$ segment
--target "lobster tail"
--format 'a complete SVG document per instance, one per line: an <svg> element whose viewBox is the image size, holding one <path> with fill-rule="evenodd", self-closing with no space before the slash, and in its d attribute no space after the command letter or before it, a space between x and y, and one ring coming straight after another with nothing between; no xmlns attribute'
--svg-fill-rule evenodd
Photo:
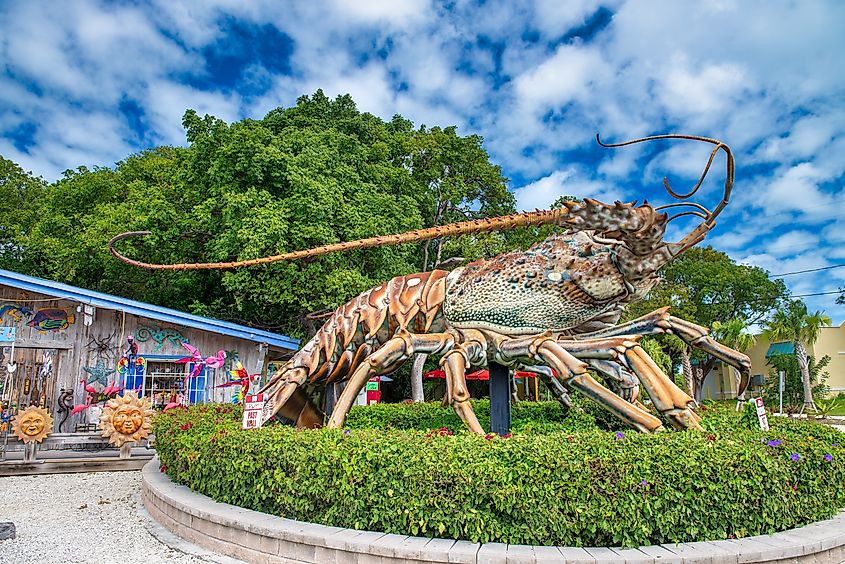
<svg viewBox="0 0 845 564"><path fill-rule="evenodd" d="M296 428L318 428L323 426L324 418L325 417L321 410L317 407L299 386L293 383L286 383L293 389L286 401L280 405L276 414L291 421Z"/></svg>

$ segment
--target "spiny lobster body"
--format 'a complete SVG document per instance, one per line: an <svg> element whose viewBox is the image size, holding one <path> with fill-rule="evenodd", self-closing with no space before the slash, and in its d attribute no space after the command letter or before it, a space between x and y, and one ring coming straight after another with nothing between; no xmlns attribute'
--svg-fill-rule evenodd
<svg viewBox="0 0 845 564"><path fill-rule="evenodd" d="M473 233L520 226L552 224L563 228L563 233L553 234L524 252L515 251L487 260L480 260L449 272L442 270L400 276L363 293L334 311L316 335L275 374L261 391L269 395L264 418L280 415L303 427L321 427L325 418L304 392L303 386L347 382L327 425L341 427L352 402L370 377L391 372L418 353L440 355L447 382L447 399L472 432L484 433L470 406L465 377L467 368L494 362L536 372L562 402L568 401L567 390L573 387L599 403L633 427L646 433L664 429L662 422L636 401L642 385L659 413L676 428L699 428L693 400L667 377L638 344L643 335L669 333L739 369L743 392L751 372L748 357L709 338L706 328L669 316L667 307L630 322L617 325L626 305L644 296L658 281L656 271L683 251L702 240L728 201L733 181L733 157L722 142L700 137L664 135L611 146L618 146L653 139L685 138L715 144L702 180L719 149L726 152L728 172L723 199L713 212L699 205L686 202L654 208L648 204L605 204L591 199L565 203L564 209L534 212L449 225L238 262L153 265L125 258L111 247L116 240L140 233L121 234L110 242L112 253L123 261L149 268L228 268L317 255L335 251L408 242L454 234ZM662 209L688 205L696 208L674 216L693 215L705 220L678 243L663 242L664 229L671 219ZM670 195L682 200L694 195L702 181L688 195L678 195L665 183Z"/></svg>
<svg viewBox="0 0 845 564"><path fill-rule="evenodd" d="M305 382L322 385L345 380L372 353L400 332L423 334L430 332L442 332L446 327L443 306L448 271L436 270L429 272L395 277L386 283L365 291L336 310L316 333L273 377L265 388L285 382ZM323 416L302 391L298 389L289 405L278 412L303 427L314 427L323 425Z"/></svg>

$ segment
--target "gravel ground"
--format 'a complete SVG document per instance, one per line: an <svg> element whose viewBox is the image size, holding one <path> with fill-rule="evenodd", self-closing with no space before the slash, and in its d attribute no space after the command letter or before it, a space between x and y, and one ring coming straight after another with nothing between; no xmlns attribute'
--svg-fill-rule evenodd
<svg viewBox="0 0 845 564"><path fill-rule="evenodd" d="M16 538L0 541L0 563L7 564L88 563L194 563L207 562L167 547L150 534L146 527L145 518L139 515L141 473L137 471L87 473L8 477L0 477L0 521L13 521L16 527Z"/></svg>

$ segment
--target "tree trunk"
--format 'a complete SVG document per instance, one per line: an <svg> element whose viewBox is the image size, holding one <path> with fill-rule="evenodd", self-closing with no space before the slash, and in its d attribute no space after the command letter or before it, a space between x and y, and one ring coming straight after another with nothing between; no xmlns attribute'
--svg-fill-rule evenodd
<svg viewBox="0 0 845 564"><path fill-rule="evenodd" d="M804 410L816 410L812 394L812 387L810 377L808 355L803 343L795 340L794 345L796 358L801 372L804 391Z"/></svg>
<svg viewBox="0 0 845 564"><path fill-rule="evenodd" d="M411 376L412 401L416 403L424 402L423 381L423 368L428 355L424 354L416 354L412 365Z"/></svg>
<svg viewBox="0 0 845 564"><path fill-rule="evenodd" d="M681 352L682 369L685 383L688 395L694 398L696 397L696 387L689 355L688 351L685 347Z"/></svg>
<svg viewBox="0 0 845 564"><path fill-rule="evenodd" d="M694 367L693 370L693 379L695 383L695 394L693 397L699 405L704 399L703 394L703 385L706 379L706 373L699 367Z"/></svg>

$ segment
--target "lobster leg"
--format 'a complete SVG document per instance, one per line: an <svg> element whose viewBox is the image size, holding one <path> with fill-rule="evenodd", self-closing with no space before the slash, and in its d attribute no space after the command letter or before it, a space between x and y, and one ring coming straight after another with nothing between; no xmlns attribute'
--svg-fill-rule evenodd
<svg viewBox="0 0 845 564"><path fill-rule="evenodd" d="M327 425L330 429L342 427L349 410L358 394L369 378L384 373L417 353L436 354L450 349L454 345L455 336L449 333L413 334L405 332L398 333L375 352L369 356L357 367L348 381L336 404Z"/></svg>
<svg viewBox="0 0 845 564"><path fill-rule="evenodd" d="M707 328L673 316L668 313L670 307L663 307L630 322L595 332L579 335L577 339L582 340L638 334L639 335L650 335L666 333L674 334L690 346L713 356L736 368L740 373L740 381L738 394L743 394L750 380L751 363L747 355L721 344L710 336Z"/></svg>
<svg viewBox="0 0 845 564"><path fill-rule="evenodd" d="M501 355L508 360L530 359L529 361L547 364L556 371L564 386L577 388L583 393L596 401L633 428L643 432L653 432L663 430L663 425L659 419L633 404L626 401L603 386L588 374L588 365L575 357L549 335L543 335L539 337L513 339L502 342ZM612 349L608 351L593 350L593 355L613 357L616 351Z"/></svg>
<svg viewBox="0 0 845 564"><path fill-rule="evenodd" d="M623 366L621 363L603 359L588 359L587 362L591 368L603 375L605 378L605 382L612 391L630 403L635 403L638 397L640 386L637 376Z"/></svg>
<svg viewBox="0 0 845 564"><path fill-rule="evenodd" d="M486 357L486 341L481 333L472 330L468 330L463 333L467 340L457 345L443 356L440 363L445 372L447 384L447 396L450 403L458 415L471 431L477 434L485 434L471 406L470 399L470 394L467 388L465 376L467 366L473 364L480 364Z"/></svg>
<svg viewBox="0 0 845 564"><path fill-rule="evenodd" d="M559 403L568 408L572 407L572 401L566 389L555 376L553 372L548 366L540 365L523 366L523 370L533 373L542 380L555 397Z"/></svg>
<svg viewBox="0 0 845 564"><path fill-rule="evenodd" d="M695 405L694 400L679 388L662 371L639 345L639 336L608 337L604 336L596 339L571 341L556 341L565 349L579 359L585 359L589 363L599 362L593 366L601 371L609 367L611 363L620 364L620 374L635 374L641 384L651 398L657 410L671 421L676 428L701 428L698 424L700 418L689 408Z"/></svg>
<svg viewBox="0 0 845 564"><path fill-rule="evenodd" d="M670 420L677 429L693 428L701 430L699 423L700 419L690 408L695 405L695 401L666 376L639 344L632 342L625 342L625 360L637 376L659 412Z"/></svg>

